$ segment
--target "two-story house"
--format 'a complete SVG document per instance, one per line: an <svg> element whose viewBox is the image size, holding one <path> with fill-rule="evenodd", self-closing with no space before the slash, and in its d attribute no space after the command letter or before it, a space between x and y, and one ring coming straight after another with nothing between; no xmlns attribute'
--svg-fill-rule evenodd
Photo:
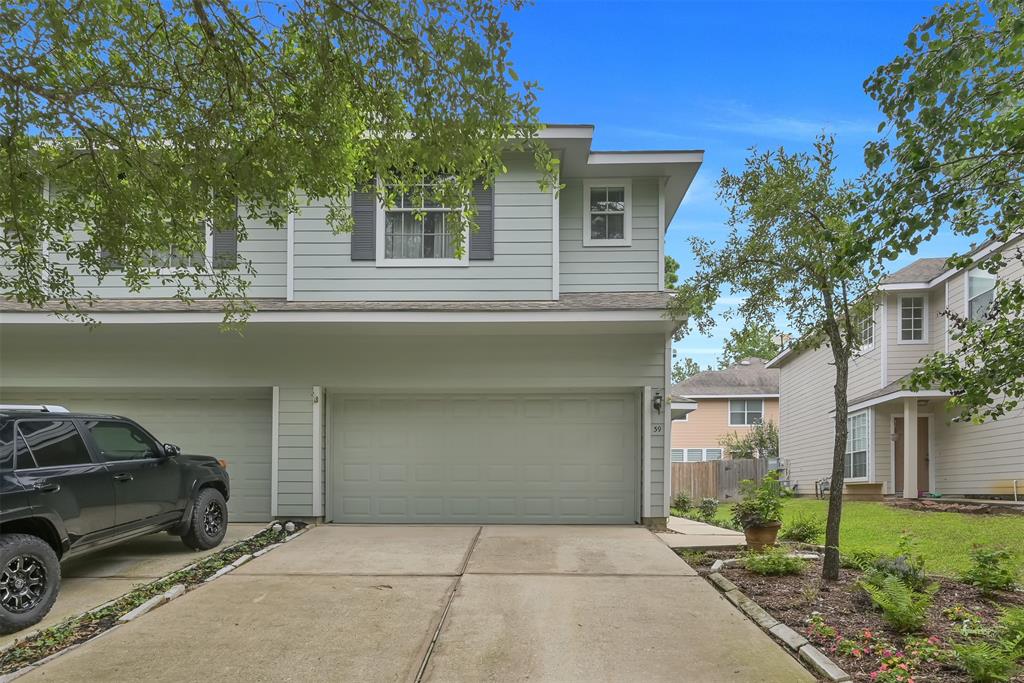
<svg viewBox="0 0 1024 683"><path fill-rule="evenodd" d="M222 301L200 300L187 306L159 286L134 295L115 277L78 283L100 299L89 311L101 323L96 329L6 301L0 305L0 403L58 403L73 409L128 415L184 450L226 458L233 485L228 509L234 520L304 517L338 522L663 523L668 513L670 406L668 398L673 322L665 317L664 234L703 159L700 151L591 151L592 125L551 125L541 135L560 160L563 190L542 192L531 158L509 153L506 172L477 194L479 231L471 234L466 256L455 259L436 215L445 207L426 207L423 220L412 214L419 206L382 206L371 192L352 195L355 231L336 235L325 225L325 207L311 202L288 218L286 231L252 223L243 242L207 239L210 255L240 254L256 268L249 294L256 308L241 335L219 331Z"/></svg>
<svg viewBox="0 0 1024 683"><path fill-rule="evenodd" d="M720 370L700 372L672 386L671 393L673 397L684 397L695 404L695 408L681 419L673 421L671 436L671 462L698 462L712 460L727 459L731 456L721 442L729 435L746 435L755 425L770 422L778 424L779 370L765 367L765 360L757 358L746 358L730 367Z"/></svg>
<svg viewBox="0 0 1024 683"><path fill-rule="evenodd" d="M1024 497L1024 408L1018 408L999 420L978 424L953 421L956 413L947 410L948 393L937 390L906 391L903 380L924 356L937 351L956 352L945 310L978 319L989 309L997 277L977 268L947 269L945 258L922 258L888 276L879 287L879 298L873 316L863 322L861 351L851 364L849 379L848 435L845 466L846 491L852 495L877 493L915 498L930 492L955 497ZM813 494L815 482L830 476L832 459L834 374L830 350L825 346L815 350L784 350L768 366L780 368L780 453L799 494ZM998 279L1018 279L1024 276L1018 259L1009 258ZM1017 249L1019 239L1009 245L985 245L974 252L975 261L998 249Z"/></svg>

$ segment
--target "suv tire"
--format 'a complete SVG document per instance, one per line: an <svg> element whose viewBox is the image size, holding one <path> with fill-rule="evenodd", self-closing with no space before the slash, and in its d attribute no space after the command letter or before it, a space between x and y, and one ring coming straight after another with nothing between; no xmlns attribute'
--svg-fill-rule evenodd
<svg viewBox="0 0 1024 683"><path fill-rule="evenodd" d="M0 534L0 634L13 633L38 623L50 610L57 596L61 579L59 559L51 546L37 536L15 533L11 534Z"/></svg>
<svg viewBox="0 0 1024 683"><path fill-rule="evenodd" d="M216 488L203 488L197 495L193 506L188 530L180 536L186 546L194 550L205 550L218 546L222 541L226 533L228 522L228 512L225 500L222 494Z"/></svg>

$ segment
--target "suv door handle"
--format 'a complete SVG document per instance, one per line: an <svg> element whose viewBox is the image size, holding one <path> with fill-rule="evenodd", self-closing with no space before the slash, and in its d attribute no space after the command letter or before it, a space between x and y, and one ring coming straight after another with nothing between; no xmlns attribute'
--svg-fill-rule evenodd
<svg viewBox="0 0 1024 683"><path fill-rule="evenodd" d="M57 482L44 481L34 482L33 487L34 489L41 492L56 492L60 490L60 486Z"/></svg>
<svg viewBox="0 0 1024 683"><path fill-rule="evenodd" d="M113 476L116 481L128 482L133 480L133 475L129 473L118 473Z"/></svg>

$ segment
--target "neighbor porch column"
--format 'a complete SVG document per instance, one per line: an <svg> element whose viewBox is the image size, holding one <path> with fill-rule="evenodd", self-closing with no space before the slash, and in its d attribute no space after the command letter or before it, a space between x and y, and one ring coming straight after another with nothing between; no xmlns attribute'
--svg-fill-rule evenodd
<svg viewBox="0 0 1024 683"><path fill-rule="evenodd" d="M918 417L917 398L910 397L903 399L903 497L909 499L917 498L919 489L918 482L917 460L918 444L918 431L917 427Z"/></svg>

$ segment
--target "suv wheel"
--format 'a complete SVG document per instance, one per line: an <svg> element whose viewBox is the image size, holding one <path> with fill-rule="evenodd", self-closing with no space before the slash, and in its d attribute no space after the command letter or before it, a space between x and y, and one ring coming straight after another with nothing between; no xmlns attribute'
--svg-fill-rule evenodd
<svg viewBox="0 0 1024 683"><path fill-rule="evenodd" d="M51 546L38 537L26 534L0 534L0 633L12 633L36 624L49 612L56 598L60 583L60 568L58 559Z"/></svg>
<svg viewBox="0 0 1024 683"><path fill-rule="evenodd" d="M221 543L227 530L228 520L227 506L223 496L219 491L213 488L203 488L197 496L193 508L188 531L180 536L187 547L197 550L205 550L215 547Z"/></svg>

